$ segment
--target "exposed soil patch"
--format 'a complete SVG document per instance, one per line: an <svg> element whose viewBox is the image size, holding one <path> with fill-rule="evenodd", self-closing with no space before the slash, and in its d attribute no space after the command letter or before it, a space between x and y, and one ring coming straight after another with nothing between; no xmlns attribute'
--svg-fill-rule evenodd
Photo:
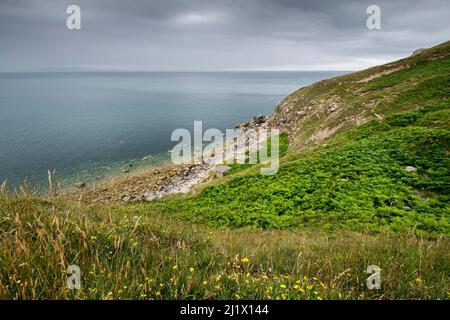
<svg viewBox="0 0 450 320"><path fill-rule="evenodd" d="M401 70L407 68L407 66L400 66L394 68L385 70L371 75L367 77L360 80L356 81L356 83L365 83L377 78L393 73Z"/></svg>

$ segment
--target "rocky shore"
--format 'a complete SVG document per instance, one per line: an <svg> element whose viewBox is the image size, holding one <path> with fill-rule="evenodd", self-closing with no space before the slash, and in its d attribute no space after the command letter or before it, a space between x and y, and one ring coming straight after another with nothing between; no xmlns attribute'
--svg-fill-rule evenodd
<svg viewBox="0 0 450 320"><path fill-rule="evenodd" d="M84 184L81 186L75 186L70 190L66 191L63 196L79 201L95 204L123 203L133 201L158 199L167 195L178 193L187 193L191 187L199 183L205 182L209 177L209 169L204 165L168 165L162 167L154 168L133 173L123 174L113 178L108 179L92 185Z"/></svg>
<svg viewBox="0 0 450 320"><path fill-rule="evenodd" d="M222 163L215 163L214 155L206 156L204 155L202 164L168 165L132 173L125 173L116 177L105 180L92 185L82 182L75 183L74 187L63 192L62 197L93 204L123 203L142 200L149 201L174 194L186 194L195 186L207 182L216 177L215 168ZM236 128L241 129L241 133L236 139L237 144L248 146L252 140L256 139L255 132L247 129L267 128L269 117L267 116L257 115L249 122L236 125ZM224 152L228 152L234 145L227 148ZM250 150L251 153L257 150Z"/></svg>

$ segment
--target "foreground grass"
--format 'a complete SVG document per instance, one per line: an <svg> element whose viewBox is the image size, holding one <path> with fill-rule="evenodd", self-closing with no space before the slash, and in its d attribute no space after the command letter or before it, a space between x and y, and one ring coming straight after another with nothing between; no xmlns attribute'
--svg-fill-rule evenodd
<svg viewBox="0 0 450 320"><path fill-rule="evenodd" d="M449 297L449 271L450 259L448 238L426 239L414 236L371 235L348 232L325 233L317 230L277 230L267 231L251 229L230 230L210 229L205 226L189 224L148 210L144 204L111 208L92 208L50 200L35 199L27 196L13 197L2 196L0 202L0 299L281 299L445 299ZM77 264L82 270L82 288L78 292L66 289L66 271L69 264ZM374 291L366 289L366 268L370 265L377 265L382 268L382 290Z"/></svg>

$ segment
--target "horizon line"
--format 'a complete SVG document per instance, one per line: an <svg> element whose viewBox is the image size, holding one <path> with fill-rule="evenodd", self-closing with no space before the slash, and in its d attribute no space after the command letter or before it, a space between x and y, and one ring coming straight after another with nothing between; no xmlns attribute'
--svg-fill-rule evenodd
<svg viewBox="0 0 450 320"><path fill-rule="evenodd" d="M335 70L331 69L327 70L326 69L308 70L294 69L288 70L284 69L264 70L127 70L101 69L97 70L93 69L44 69L40 70L13 70L9 71L5 70L0 70L0 74L15 73L77 73L91 73L95 72L112 73L206 73L247 72L355 72L360 71L360 69L350 70Z"/></svg>

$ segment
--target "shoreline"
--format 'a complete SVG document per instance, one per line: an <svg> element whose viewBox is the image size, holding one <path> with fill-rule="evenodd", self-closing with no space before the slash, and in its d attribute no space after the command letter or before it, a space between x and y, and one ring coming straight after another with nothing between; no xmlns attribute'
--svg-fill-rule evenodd
<svg viewBox="0 0 450 320"><path fill-rule="evenodd" d="M187 194L196 186L214 179L216 166L224 165L225 160L217 164L213 155L203 155L202 164L186 164L176 165L171 163L162 165L157 167L153 167L130 173L119 173L119 174L93 184L87 184L82 181L82 186L78 187L74 186L62 190L60 197L93 204L109 204L114 203L118 204L136 201L150 201L171 195L180 194ZM248 147L249 141L257 138L250 134L248 129L267 129L270 116L264 116L258 115L248 122L244 124L238 124L234 127L241 130L240 135L236 138L236 142L244 143L244 146ZM235 148L234 143L223 151L227 154ZM252 149L250 152L257 151Z"/></svg>
<svg viewBox="0 0 450 320"><path fill-rule="evenodd" d="M157 199L170 194L176 193L177 190L188 192L192 183L196 182L194 179L199 170L198 165L177 165L170 164L157 167L153 167L132 173L122 173L104 180L78 188L72 187L65 190L61 193L60 197L93 204L109 204L114 203L118 204L142 200L149 200Z"/></svg>

